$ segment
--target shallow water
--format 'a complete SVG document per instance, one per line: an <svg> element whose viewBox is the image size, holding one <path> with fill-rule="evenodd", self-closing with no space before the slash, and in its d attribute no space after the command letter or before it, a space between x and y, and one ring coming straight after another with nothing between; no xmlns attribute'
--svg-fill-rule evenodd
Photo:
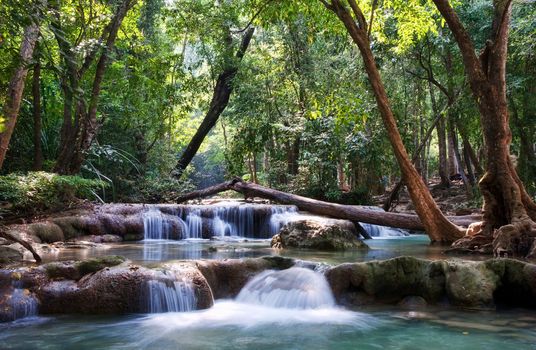
<svg viewBox="0 0 536 350"><path fill-rule="evenodd" d="M424 320L412 318L411 313L393 310L370 310L363 312L356 312L335 308L313 309L305 310L270 308L227 300L220 300L211 309L185 313L148 314L117 317L75 316L41 317L0 325L0 343L3 349L221 349L497 349L505 350L536 349L536 316L516 310L505 313L487 312L470 313L457 311L429 312L418 316L432 318Z"/></svg>
<svg viewBox="0 0 536 350"><path fill-rule="evenodd" d="M84 249L64 248L55 253L47 253L43 255L44 261L83 259L96 256L111 255L121 255L140 264L162 261L176 260L221 259L256 257L269 255L282 256L331 264L387 259L407 255L433 260L459 258L478 260L486 258L478 255L452 256L442 254L446 247L431 245L428 237L424 235L413 235L405 237L379 238L365 241L370 248L369 250L357 250L337 252L327 252L307 250L275 250L270 248L270 240L261 240L226 237L226 240L151 240L100 245L92 248Z"/></svg>

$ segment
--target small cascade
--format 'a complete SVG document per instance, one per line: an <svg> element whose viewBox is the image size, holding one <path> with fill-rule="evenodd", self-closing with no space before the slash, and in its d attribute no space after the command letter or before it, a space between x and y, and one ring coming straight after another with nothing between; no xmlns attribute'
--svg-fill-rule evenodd
<svg viewBox="0 0 536 350"><path fill-rule="evenodd" d="M187 214L185 222L186 224L186 230L183 238L191 239L189 238L202 238L202 231L203 221L201 215L201 209L194 209Z"/></svg>
<svg viewBox="0 0 536 350"><path fill-rule="evenodd" d="M9 295L5 295L6 301L3 307L11 311L11 315L7 317L10 320L15 320L38 315L38 307L39 303L36 297L27 289L23 288L21 281L12 280L11 284L12 288Z"/></svg>
<svg viewBox="0 0 536 350"><path fill-rule="evenodd" d="M400 237L409 236L409 232L401 229L383 226L364 223L361 223L361 226L369 233L371 237L380 237L384 238L389 237Z"/></svg>
<svg viewBox="0 0 536 350"><path fill-rule="evenodd" d="M290 222L302 219L304 217L297 213L297 207L293 206L288 206L284 207L280 206L274 206L271 208L272 214L271 212L269 223L270 235L272 236L276 234L280 231L282 227Z"/></svg>
<svg viewBox="0 0 536 350"><path fill-rule="evenodd" d="M151 313L178 312L195 310L197 302L194 289L191 284L177 281L167 283L163 281L152 280L148 282L148 311Z"/></svg>
<svg viewBox="0 0 536 350"><path fill-rule="evenodd" d="M212 224L213 236L221 237L228 236L232 236L234 231L233 226L228 222L221 218L223 216L222 214L223 208L218 208L216 211L215 217L213 219Z"/></svg>
<svg viewBox="0 0 536 350"><path fill-rule="evenodd" d="M144 239L156 239L160 240L165 239L169 239L171 230L169 222L165 218L163 213L159 210L155 208L151 208L143 214L144 234Z"/></svg>
<svg viewBox="0 0 536 350"><path fill-rule="evenodd" d="M258 275L245 285L238 295L236 300L240 302L260 305L277 308L308 309L326 308L335 306L335 301L330 287L324 275L305 268L293 267L288 269L280 271L266 271Z"/></svg>

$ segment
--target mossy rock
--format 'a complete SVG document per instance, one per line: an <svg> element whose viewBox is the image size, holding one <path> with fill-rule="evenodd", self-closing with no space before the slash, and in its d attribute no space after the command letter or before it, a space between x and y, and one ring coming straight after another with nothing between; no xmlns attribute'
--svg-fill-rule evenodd
<svg viewBox="0 0 536 350"><path fill-rule="evenodd" d="M29 226L29 231L35 236L41 240L41 242L47 243L51 243L65 240L64 234L61 228L56 224L52 222L43 222L39 223L34 223Z"/></svg>
<svg viewBox="0 0 536 350"><path fill-rule="evenodd" d="M478 309L483 308L492 308L495 306L494 301L494 294L501 282L501 276L495 273L494 270L488 268L489 264L479 262L463 261L448 261L446 272L446 290L448 298L453 304L465 307Z"/></svg>
<svg viewBox="0 0 536 350"><path fill-rule="evenodd" d="M104 256L106 257L95 258L82 261L75 263L75 267L79 272L82 277L87 274L96 272L104 268L118 265L122 263L127 259L121 256Z"/></svg>
<svg viewBox="0 0 536 350"><path fill-rule="evenodd" d="M279 233L272 238L271 245L274 248L287 248L310 249L328 251L340 251L358 249L368 249L368 245L357 239L356 234L349 227L350 222L342 220L324 220L320 221L308 220L302 220L289 223L283 227Z"/></svg>
<svg viewBox="0 0 536 350"><path fill-rule="evenodd" d="M56 219L51 220L62 229L64 236L66 240L70 239L75 238L84 234L85 224L84 218L71 216L69 217L54 218Z"/></svg>
<svg viewBox="0 0 536 350"><path fill-rule="evenodd" d="M23 260L23 254L20 249L17 249L15 245L3 245L1 246L0 247L0 264L8 264L16 262L19 262Z"/></svg>
<svg viewBox="0 0 536 350"><path fill-rule="evenodd" d="M65 262L55 262L47 264L44 267L48 277L52 279L57 279L78 280L87 274L94 273L104 268L119 265L127 259L121 256L106 256L104 257L94 258L81 261L71 262L73 261Z"/></svg>

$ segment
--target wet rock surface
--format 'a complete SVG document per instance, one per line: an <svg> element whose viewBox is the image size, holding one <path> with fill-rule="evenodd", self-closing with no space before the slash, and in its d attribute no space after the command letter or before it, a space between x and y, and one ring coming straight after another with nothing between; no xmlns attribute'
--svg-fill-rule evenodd
<svg viewBox="0 0 536 350"><path fill-rule="evenodd" d="M156 281L172 287L176 282L189 284L195 294L195 309L211 308L214 299L235 298L247 283L264 270L284 270L295 266L299 266L318 271L318 264L280 257L269 257L244 259L183 261L147 267L136 265L121 257L110 256L101 258L78 261L48 263L40 266L0 270L0 310L4 310L0 317L4 321L13 319L16 312L25 313L32 312L34 305L43 314L70 313L101 314L118 314L148 311L148 282ZM446 305L471 309L491 309L504 306L534 308L536 297L536 265L511 259L493 259L481 262L463 261L431 261L408 257L398 257L390 260L343 264L327 268L324 273L337 303L351 308L369 305L396 305L402 309L422 313L430 307L442 307Z"/></svg>
<svg viewBox="0 0 536 350"><path fill-rule="evenodd" d="M358 240L352 223L344 220L326 220L322 221L306 220L287 223L279 233L272 238L271 247L280 249L289 248L310 249L332 251L358 249L369 249L366 244Z"/></svg>
<svg viewBox="0 0 536 350"><path fill-rule="evenodd" d="M495 259L479 262L461 260L451 261L431 261L408 257L400 257L393 259L360 263L347 263L333 267L326 271L326 276L339 303L348 306L356 306L387 303L392 304L399 303L404 304L407 297L420 297L428 304L439 304L444 303L470 309L492 309L498 306L536 307L536 265L512 259Z"/></svg>

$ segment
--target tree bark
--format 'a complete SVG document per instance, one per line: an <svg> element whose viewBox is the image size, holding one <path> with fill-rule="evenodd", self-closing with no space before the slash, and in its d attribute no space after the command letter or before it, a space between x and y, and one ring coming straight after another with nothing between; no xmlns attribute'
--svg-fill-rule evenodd
<svg viewBox="0 0 536 350"><path fill-rule="evenodd" d="M421 221L417 215L394 213L387 213L380 210L374 210L369 207L346 205L321 201L272 189L251 183L245 182L238 178L201 190L191 192L181 196L176 199L176 203L183 203L189 200L211 196L224 191L231 190L241 193L247 198L259 197L283 204L295 205L301 210L315 214L353 221L400 228L404 229L421 231L425 230L425 226ZM481 216L457 216L448 218L460 226L467 226L472 223L481 219Z"/></svg>
<svg viewBox="0 0 536 350"><path fill-rule="evenodd" d="M354 42L359 48L372 89L392 146L404 180L407 185L412 201L427 233L433 241L444 242L450 242L463 236L463 232L444 216L433 199L426 185L421 178L409 158L397 127L395 119L391 109L388 97L383 84L370 47L370 43L367 34L367 25L362 12L354 0L349 0L350 7L356 19L354 19L345 5L339 0L333 0L329 2L321 0L327 8L335 13L343 23Z"/></svg>
<svg viewBox="0 0 536 350"><path fill-rule="evenodd" d="M451 30L461 52L466 73L471 89L480 112L480 117L486 149L487 161L486 172L479 183L484 200L484 220L481 234L477 236L487 237L487 244L492 243L494 254L501 256L509 255L536 256L536 206L526 191L518 176L510 157L511 131L509 125L509 117L506 93L506 67L509 26L512 8L512 0L494 1L495 11L490 38L480 56L476 56L473 42L457 15L447 0L433 0ZM467 247L473 248L475 244L468 239Z"/></svg>
<svg viewBox="0 0 536 350"><path fill-rule="evenodd" d="M217 122L221 114L227 106L232 92L234 88L233 81L238 71L239 65L249 45L254 32L254 28L249 28L246 32L243 37L235 58L235 62L226 67L218 77L213 93L209 109L202 122L178 161L173 172L173 176L180 178L185 170L192 160L207 135Z"/></svg>
<svg viewBox="0 0 536 350"><path fill-rule="evenodd" d="M41 88L40 83L41 65L37 57L37 61L34 66L33 73L32 85L33 111L33 118L34 122L33 129L34 157L32 169L36 171L42 170L43 162L43 156L41 140L42 125L41 108L41 95L40 90Z"/></svg>
<svg viewBox="0 0 536 350"><path fill-rule="evenodd" d="M11 78L9 83L6 101L3 112L5 120L4 125L4 131L0 133L0 169L2 168L12 135L15 127L19 112L21 101L29 66L39 34L39 24L33 20L25 29L22 39L19 55L20 61Z"/></svg>

